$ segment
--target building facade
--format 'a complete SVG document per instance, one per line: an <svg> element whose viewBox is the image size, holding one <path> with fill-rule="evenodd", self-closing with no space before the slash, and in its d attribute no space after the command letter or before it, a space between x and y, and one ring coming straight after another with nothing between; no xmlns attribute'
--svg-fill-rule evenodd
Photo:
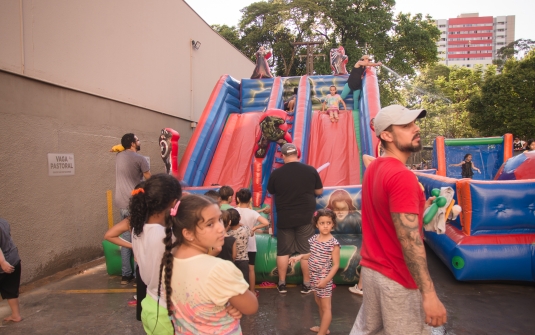
<svg viewBox="0 0 535 335"><path fill-rule="evenodd" d="M485 65L490 65L495 58L499 49L514 41L515 29L515 16L481 16L477 13L460 14L457 18L443 19L436 20L436 24L441 32L440 40L437 44L440 61L440 63L450 66L457 66L472 67L478 64Z"/></svg>
<svg viewBox="0 0 535 335"><path fill-rule="evenodd" d="M11 233L23 262L22 282L27 283L103 256L101 243L108 226L108 211L113 212L114 222L120 221L117 206L108 207L108 191L115 192L115 154L109 151L125 133L135 133L142 142L140 154L149 159L152 174L165 172L158 141L161 129L169 127L180 133L180 155L182 155L214 87L221 75L228 74L237 79L249 78L256 64L219 35L182 0L165 0L154 2L142 0L103 0L81 1L57 0L38 1L24 0L1 0L0 6L0 157L2 164L0 176L0 217L11 223ZM72 175L50 175L50 155L66 155L73 158Z"/></svg>

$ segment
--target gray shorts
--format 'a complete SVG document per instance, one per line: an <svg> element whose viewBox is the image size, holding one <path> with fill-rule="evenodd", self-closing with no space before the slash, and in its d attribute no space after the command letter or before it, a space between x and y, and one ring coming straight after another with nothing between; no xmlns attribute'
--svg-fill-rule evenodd
<svg viewBox="0 0 535 335"><path fill-rule="evenodd" d="M310 252L310 246L308 241L315 233L315 227L311 224L304 225L285 229L277 228L277 256L284 256L291 255L297 252L300 254L306 254Z"/></svg>
<svg viewBox="0 0 535 335"><path fill-rule="evenodd" d="M425 314L423 310L421 294L419 290L408 289L396 282L378 272L366 267L362 267L362 286L364 291L363 298L363 303L360 309L352 329L349 335L393 335L397 334L412 335L431 335L432 328L425 324Z"/></svg>

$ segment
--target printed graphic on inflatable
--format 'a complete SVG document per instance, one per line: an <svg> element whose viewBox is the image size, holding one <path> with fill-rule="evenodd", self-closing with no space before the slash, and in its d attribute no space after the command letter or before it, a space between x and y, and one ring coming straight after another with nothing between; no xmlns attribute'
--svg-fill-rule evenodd
<svg viewBox="0 0 535 335"><path fill-rule="evenodd" d="M291 143L292 141L290 134L288 132L288 126L286 122L287 113L282 110L269 110L264 113L261 118L259 123L260 127L259 139L257 139L257 144L254 151L257 158L263 158L266 156L268 145L269 147L270 142L275 142L281 146L287 143Z"/></svg>
<svg viewBox="0 0 535 335"><path fill-rule="evenodd" d="M178 175L178 140L181 138L178 132L171 128L165 128L161 130L158 142L159 142L161 157L166 167L167 174L171 174L177 177Z"/></svg>
<svg viewBox="0 0 535 335"><path fill-rule="evenodd" d="M337 48L334 48L330 50L330 62L333 76L334 75L344 75L348 74L347 70L346 69L346 65L348 62L348 57L345 53L345 50L342 45Z"/></svg>
<svg viewBox="0 0 535 335"><path fill-rule="evenodd" d="M251 77L251 79L271 78L273 77L270 71L269 65L267 61L272 55L271 51L265 49L264 46L261 46L255 55L256 57L256 63L255 68Z"/></svg>

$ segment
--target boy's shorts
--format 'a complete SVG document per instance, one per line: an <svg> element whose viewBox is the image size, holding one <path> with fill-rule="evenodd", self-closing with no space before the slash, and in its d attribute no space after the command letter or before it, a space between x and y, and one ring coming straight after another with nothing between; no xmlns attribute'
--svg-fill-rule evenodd
<svg viewBox="0 0 535 335"><path fill-rule="evenodd" d="M14 268L14 272L10 273L11 274L5 273L0 273L0 294L3 300L10 299L15 299L19 297L19 293L21 273L21 261Z"/></svg>
<svg viewBox="0 0 535 335"><path fill-rule="evenodd" d="M253 265L253 266L255 265L256 253L258 252L248 252L249 264L249 265Z"/></svg>

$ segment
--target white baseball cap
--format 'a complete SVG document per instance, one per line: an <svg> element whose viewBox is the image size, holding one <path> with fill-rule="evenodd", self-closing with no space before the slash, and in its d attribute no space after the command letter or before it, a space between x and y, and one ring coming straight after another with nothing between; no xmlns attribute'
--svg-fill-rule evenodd
<svg viewBox="0 0 535 335"><path fill-rule="evenodd" d="M423 109L411 110L407 108L400 105L391 105L381 109L374 119L374 126L377 138L387 128L392 125L404 125L410 123L415 120L426 116L426 110Z"/></svg>

